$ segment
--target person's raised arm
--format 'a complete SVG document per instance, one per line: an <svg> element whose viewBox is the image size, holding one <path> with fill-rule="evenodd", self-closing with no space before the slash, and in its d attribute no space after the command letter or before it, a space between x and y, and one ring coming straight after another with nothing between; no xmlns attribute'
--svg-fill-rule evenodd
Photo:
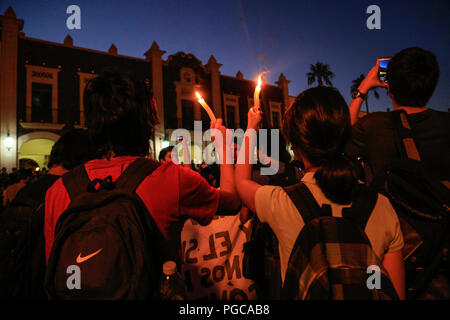
<svg viewBox="0 0 450 320"><path fill-rule="evenodd" d="M233 215L238 213L241 206L241 202L236 190L234 172L234 166L233 162L229 160L229 157L233 152L231 141L227 141L226 136L226 129L222 124L222 119L218 119L211 122L211 134L213 138L216 151L218 153L220 161L220 169L219 208L217 214L220 215Z"/></svg>
<svg viewBox="0 0 450 320"><path fill-rule="evenodd" d="M248 125L238 156L235 172L235 179L237 191L244 205L251 211L256 212L255 201L255 197L256 191L262 186L252 180L252 165L250 161L250 157L253 157L253 150L255 149L256 141L256 134L262 120L262 116L261 111L254 111L252 107L248 113Z"/></svg>
<svg viewBox="0 0 450 320"><path fill-rule="evenodd" d="M379 62L378 59L376 65L372 68L364 79L359 86L357 90L364 95L367 95L370 89L377 87L383 87L387 88L387 84L381 82L378 78L378 74ZM361 106L365 99L360 96L352 100L349 106L351 125L353 125L357 122L359 113Z"/></svg>

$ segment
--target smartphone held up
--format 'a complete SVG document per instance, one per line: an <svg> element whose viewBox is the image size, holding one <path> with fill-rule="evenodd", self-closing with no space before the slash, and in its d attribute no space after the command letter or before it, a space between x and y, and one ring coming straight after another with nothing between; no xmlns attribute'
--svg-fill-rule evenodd
<svg viewBox="0 0 450 320"><path fill-rule="evenodd" d="M378 60L379 62L378 77L381 83L382 82L387 82L386 79L386 73L388 65L391 59L391 57L387 57L389 58L379 58Z"/></svg>

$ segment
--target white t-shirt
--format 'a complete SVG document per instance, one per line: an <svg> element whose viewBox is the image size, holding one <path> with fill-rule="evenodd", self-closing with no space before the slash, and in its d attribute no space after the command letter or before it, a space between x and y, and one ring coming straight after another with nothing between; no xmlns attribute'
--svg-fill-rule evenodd
<svg viewBox="0 0 450 320"><path fill-rule="evenodd" d="M279 242L280 264L282 281L284 282L285 275L290 255L299 234L304 225L303 220L294 204L282 187L272 186L262 186L257 191L255 195L255 200L256 212L261 222L268 223L275 234ZM388 199L384 195L379 195L376 204L364 230L368 238L377 257L382 260L386 252L394 252L402 249L404 244L402 233L397 215ZM309 172L302 178L302 182L307 186L320 206L328 203L331 207L333 216L342 217L342 209L351 205L342 205L334 203L325 196L317 184L313 172Z"/></svg>
<svg viewBox="0 0 450 320"><path fill-rule="evenodd" d="M183 253L182 277L187 281L187 296L188 300L207 299L230 300L256 300L256 290L253 280L245 278L242 270L243 252L243 244L249 240L251 235L252 219L241 225L239 215L234 216L215 216L209 225L202 226L191 219L187 220L182 230L181 237L181 245Z"/></svg>

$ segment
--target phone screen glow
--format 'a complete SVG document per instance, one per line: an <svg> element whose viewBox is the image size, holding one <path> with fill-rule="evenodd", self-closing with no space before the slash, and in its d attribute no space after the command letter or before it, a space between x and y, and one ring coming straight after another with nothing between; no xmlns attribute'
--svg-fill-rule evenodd
<svg viewBox="0 0 450 320"><path fill-rule="evenodd" d="M380 60L379 62L379 66L380 68L384 68L386 69L390 61L391 60Z"/></svg>

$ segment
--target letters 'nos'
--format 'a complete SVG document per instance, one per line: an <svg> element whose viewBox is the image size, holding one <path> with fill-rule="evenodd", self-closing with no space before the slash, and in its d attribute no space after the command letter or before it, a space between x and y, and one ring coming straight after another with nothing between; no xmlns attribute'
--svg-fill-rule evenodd
<svg viewBox="0 0 450 320"><path fill-rule="evenodd" d="M381 29L381 10L379 6L375 5L372 5L367 8L366 13L372 15L367 18L366 25L369 30L377 29Z"/></svg>

